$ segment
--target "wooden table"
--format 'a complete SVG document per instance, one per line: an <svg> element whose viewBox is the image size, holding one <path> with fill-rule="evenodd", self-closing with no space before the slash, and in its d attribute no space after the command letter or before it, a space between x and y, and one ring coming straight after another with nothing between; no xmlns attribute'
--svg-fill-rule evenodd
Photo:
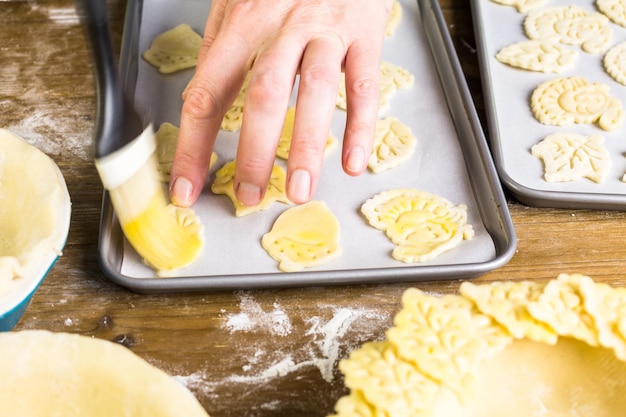
<svg viewBox="0 0 626 417"><path fill-rule="evenodd" d="M5 0L0 2L0 126L13 130L52 156L65 175L73 202L73 218L65 252L39 290L16 330L37 329L77 333L117 341L188 385L213 417L240 416L327 416L338 397L344 393L341 375L336 368L336 360L365 341L382 338L399 306L400 295L410 284L229 292L213 294L138 295L109 282L100 271L96 255L102 189L91 159L91 136L94 123L95 95L88 52L70 0L51 0L35 3L24 0ZM531 279L541 281L555 278L560 272L577 272L614 285L625 285L624 262L626 258L626 212L529 208L509 198L509 206L519 239L517 253L507 265L480 278L476 282ZM442 0L442 7L481 115L483 107L468 0ZM115 40L119 44L125 8L125 0L110 1ZM459 282L431 282L415 284L421 289L435 293L455 293Z"/></svg>

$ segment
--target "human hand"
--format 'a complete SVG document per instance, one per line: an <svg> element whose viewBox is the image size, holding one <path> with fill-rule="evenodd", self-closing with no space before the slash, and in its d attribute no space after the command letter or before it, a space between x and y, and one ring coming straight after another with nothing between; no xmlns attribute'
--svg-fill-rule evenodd
<svg viewBox="0 0 626 417"><path fill-rule="evenodd" d="M307 202L314 194L322 167L325 146L333 115L341 71L345 70L347 98L347 115L342 154L343 170L350 175L359 175L365 170L371 150L379 107L379 65L384 33L393 0L214 0L207 22L195 74L183 93L183 104L177 150L172 168L170 188L171 199L176 205L189 206L195 202L202 189L209 166L209 159L224 115L240 90L246 76L250 72L238 149L234 186L237 198L245 205L257 205L263 198L274 163L276 149L296 77L300 74L294 129L287 167L287 197L295 203Z"/></svg>

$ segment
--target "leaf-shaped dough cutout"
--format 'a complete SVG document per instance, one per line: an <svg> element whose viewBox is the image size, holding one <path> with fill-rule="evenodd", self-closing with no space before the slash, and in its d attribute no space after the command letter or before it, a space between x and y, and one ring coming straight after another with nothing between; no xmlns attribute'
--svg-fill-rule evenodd
<svg viewBox="0 0 626 417"><path fill-rule="evenodd" d="M221 123L220 128L227 131L237 131L241 129L243 118L245 97L250 79L250 75L249 72L237 96L226 113Z"/></svg>
<svg viewBox="0 0 626 417"><path fill-rule="evenodd" d="M491 0L497 3L503 5L516 7L517 11L521 13L525 13L529 11L537 8L544 5L546 2L546 0Z"/></svg>
<svg viewBox="0 0 626 417"><path fill-rule="evenodd" d="M181 70L193 67L197 64L198 53L202 42L202 37L198 34L187 24L181 24L157 36L153 41L150 48L143 53L143 58L149 63L157 68L162 73L172 73Z"/></svg>
<svg viewBox="0 0 626 417"><path fill-rule="evenodd" d="M530 40L516 43L505 47L496 54L496 60L514 67L541 72L548 72L559 73L572 67L575 63L579 54L577 51L564 47L558 43L538 40Z"/></svg>
<svg viewBox="0 0 626 417"><path fill-rule="evenodd" d="M611 155L603 145L604 139L601 135L584 136L573 133L563 133L559 132L548 136L531 148L532 155L543 160L545 168L544 179L548 182L557 182L574 181L585 177L593 181L600 183L605 180L611 164Z"/></svg>
<svg viewBox="0 0 626 417"><path fill-rule="evenodd" d="M456 206L449 201L436 195L422 191L411 189L393 189L381 193L366 201L361 207L361 211L373 227L385 231L390 240L398 246L392 252L393 258L408 263L425 262L455 247L464 239L472 239L474 232L472 226L467 223L467 207L463 204Z"/></svg>
<svg viewBox="0 0 626 417"><path fill-rule="evenodd" d="M215 179L210 189L216 194L223 194L228 196L233 203L237 217L243 216L266 209L275 201L281 202L287 204L291 204L290 200L287 198L285 188L286 174L283 168L278 165L274 165L271 175L267 190L263 199L258 205L252 206L247 206L241 203L235 196L233 184L235 169L235 161L229 161L221 168L216 172Z"/></svg>
<svg viewBox="0 0 626 417"><path fill-rule="evenodd" d="M406 89L411 88L414 84L414 76L406 69L386 61L381 61L380 66L380 99L379 114L383 113L390 107L390 101L392 97L398 89ZM343 72L340 79L339 88L336 100L336 104L340 109L347 110L347 95L345 81L345 75Z"/></svg>
<svg viewBox="0 0 626 417"><path fill-rule="evenodd" d="M600 13L590 12L576 5L569 6L556 6L530 11L524 21L524 28L527 35L530 39L558 42L570 45L580 45L584 51L591 53L602 53L610 46L613 32L607 17Z"/></svg>
<svg viewBox="0 0 626 417"><path fill-rule="evenodd" d="M409 127L402 123L396 117L387 117L387 118L377 121L374 142L374 147L368 162L368 166L373 172L378 173L395 167L401 164L410 158L414 151L417 144L417 140Z"/></svg>
<svg viewBox="0 0 626 417"><path fill-rule="evenodd" d="M288 108L277 148L276 155L281 158L287 161L291 145L291 141L293 133L296 109L293 107ZM329 133L325 146L324 153L326 155L337 146L338 140Z"/></svg>
<svg viewBox="0 0 626 417"><path fill-rule="evenodd" d="M340 256L342 252L340 241L340 224L334 215L323 202L313 200L307 203L287 209L277 218L269 233L264 235L261 242L263 247L273 259L279 262L279 268L285 272L294 272L326 263Z"/></svg>
<svg viewBox="0 0 626 417"><path fill-rule="evenodd" d="M596 0L596 5L601 12L614 22L622 27L626 27L626 1L622 0Z"/></svg>
<svg viewBox="0 0 626 417"><path fill-rule="evenodd" d="M624 119L624 110L620 100L609 95L609 87L602 83L592 83L580 76L574 76L563 78L558 78L541 83L533 92L531 98L531 108L536 119L543 124L563 126L576 123L585 124L597 123L603 129L609 131L615 130L622 126Z"/></svg>

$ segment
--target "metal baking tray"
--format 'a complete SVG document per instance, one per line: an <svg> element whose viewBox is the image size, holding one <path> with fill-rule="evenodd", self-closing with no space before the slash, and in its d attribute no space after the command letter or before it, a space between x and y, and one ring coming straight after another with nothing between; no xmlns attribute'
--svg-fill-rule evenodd
<svg viewBox="0 0 626 417"><path fill-rule="evenodd" d="M533 91L540 83L557 77L582 76L591 82L599 82L610 86L609 94L626 105L626 88L614 80L604 71L602 61L604 54L589 54L576 45L568 47L579 51L578 61L573 68L560 74L540 73L513 68L497 61L495 55L503 47L527 39L523 26L526 14L518 12L514 7L502 5L489 0L472 0L471 4L489 129L489 140L495 164L502 182L518 200L530 206L560 208L622 210L626 209L626 184L620 180L626 171L626 153L625 126L613 132L604 131L595 125L546 126L539 123L532 114L530 107L530 97ZM549 183L543 180L544 167L543 162L530 154L531 147L548 135L557 132L574 132L582 135L601 134L605 139L604 144L612 157L612 166L605 182L601 184L586 179L562 183ZM543 7L576 5L590 12L597 12L594 0L552 0ZM610 22L613 32L611 47L626 40L626 29Z"/></svg>
<svg viewBox="0 0 626 417"><path fill-rule="evenodd" d="M389 112L411 127L419 142L418 148L409 162L383 174L366 173L356 178L345 175L341 170L339 149L328 155L315 199L324 201L341 222L343 255L333 262L304 272L284 273L261 247L260 240L286 206L277 202L268 210L243 217L235 217L230 200L225 196L213 195L208 186L193 209L202 218L206 231L206 251L199 260L173 277L158 278L142 262L124 238L111 205L108 194L104 193L99 242L99 260L105 275L115 283L141 293L226 290L465 279L476 277L507 263L516 250L516 235L494 165L444 21L436 0L402 0L403 18L397 32L385 41L383 59L408 69L416 78L414 88L395 93ZM369 226L359 212L361 204L376 193L397 187L411 187L431 192L468 207L468 219L475 229L475 237L429 262L418 264L407 264L393 260L390 255L393 246L382 232ZM192 75L192 70L165 76L160 74L140 58L141 53L159 33L185 21L201 34L210 3L204 0L169 1L165 0L131 1L128 5L120 64L127 91L134 97L136 106L152 119L156 126L165 121L178 125L182 90ZM221 132L215 147L220 159L206 181L212 181L215 169L234 157L238 133ZM332 132L337 138L342 138L345 113L337 108Z"/></svg>

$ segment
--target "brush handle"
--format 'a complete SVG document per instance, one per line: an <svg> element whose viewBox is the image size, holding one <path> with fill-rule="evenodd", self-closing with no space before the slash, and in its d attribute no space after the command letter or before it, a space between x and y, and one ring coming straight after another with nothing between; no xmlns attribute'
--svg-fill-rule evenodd
<svg viewBox="0 0 626 417"><path fill-rule="evenodd" d="M128 100L120 82L118 70L114 58L108 19L107 0L77 0L76 4L88 43L91 49L94 62L94 73L96 81L98 101L95 137L95 154L96 160L109 155L122 148L134 139L142 134L144 127L142 119Z"/></svg>

